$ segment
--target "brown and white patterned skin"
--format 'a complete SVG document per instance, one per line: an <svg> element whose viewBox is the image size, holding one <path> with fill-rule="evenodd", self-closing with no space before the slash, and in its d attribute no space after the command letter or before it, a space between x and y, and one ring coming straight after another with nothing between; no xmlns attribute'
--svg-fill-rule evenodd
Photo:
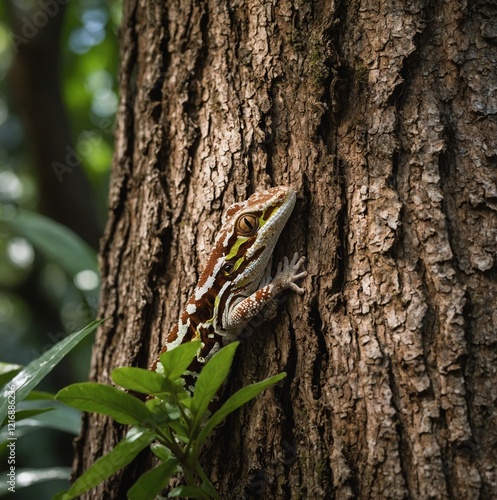
<svg viewBox="0 0 497 500"><path fill-rule="evenodd" d="M224 214L221 229L202 275L179 320L169 333L161 353L193 340L201 340L202 344L198 354L190 366L184 381L189 389L206 361L224 345L236 339L247 324L270 302L285 289L291 289L300 294L305 292L295 282L308 275L302 268L304 258L295 254L291 262L285 256L284 263L279 264L276 276L272 280L266 270L277 241L294 208L296 197L294 190L290 187L280 186L264 191L255 193L246 201L231 205ZM152 369L162 372L162 366L158 360Z"/></svg>

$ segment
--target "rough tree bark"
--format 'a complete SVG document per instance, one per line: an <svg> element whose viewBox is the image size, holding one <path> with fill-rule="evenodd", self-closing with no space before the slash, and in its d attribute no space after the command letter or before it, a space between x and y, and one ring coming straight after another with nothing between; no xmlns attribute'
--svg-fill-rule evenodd
<svg viewBox="0 0 497 500"><path fill-rule="evenodd" d="M259 0L202 2L130 0L126 1L122 34L121 100L110 196L109 222L101 250L102 290L101 315L113 318L99 331L93 355L92 379L106 381L116 365L149 365L192 289L206 259L224 208L261 187L291 183L298 191L300 200L275 252L278 259L297 250L307 254L309 275L304 298L291 296L275 321L258 328L238 353L230 388L286 370L288 378L231 418L204 460L223 498L497 498L496 455L496 213L497 9L493 2L453 0L368 2ZM80 472L111 446L124 431L103 419L89 417L79 442L76 472ZM143 460L99 489L99 498L120 498L145 465Z"/></svg>

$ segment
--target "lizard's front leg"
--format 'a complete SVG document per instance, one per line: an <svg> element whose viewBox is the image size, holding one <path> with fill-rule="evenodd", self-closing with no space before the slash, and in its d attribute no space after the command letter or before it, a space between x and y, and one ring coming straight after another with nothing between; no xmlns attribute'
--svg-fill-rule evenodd
<svg viewBox="0 0 497 500"><path fill-rule="evenodd" d="M306 277L308 273L301 269L305 260L305 257L300 257L295 253L290 263L286 256L283 263L279 263L276 274L270 283L259 289L248 297L235 303L227 310L223 313L223 329L228 331L241 329L250 321L261 312L262 309L280 293L287 289L291 289L299 294L303 294L305 290L296 284L297 281Z"/></svg>

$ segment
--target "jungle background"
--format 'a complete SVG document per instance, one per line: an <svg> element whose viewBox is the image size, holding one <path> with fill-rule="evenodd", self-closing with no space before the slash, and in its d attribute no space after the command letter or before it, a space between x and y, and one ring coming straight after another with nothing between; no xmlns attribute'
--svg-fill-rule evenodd
<svg viewBox="0 0 497 500"><path fill-rule="evenodd" d="M96 259L99 238L105 224L109 169L113 148L114 115L117 107L116 78L119 62L117 37L122 8L120 1L78 0L67 2L52 0L17 0L0 3L0 328L1 362L26 365L67 334L81 328L94 318L98 294L98 278L95 267L85 270L79 257L84 254ZM81 423L79 413L59 406L49 418L43 415L20 422L17 428L19 439L16 450L16 465L19 482L16 492L18 498L48 498L69 484L60 477L68 477L73 457L72 439L78 434ZM76 348L46 379L40 389L53 392L64 385L87 378L93 336ZM53 220L73 232L53 237ZM6 447L2 439L0 467L3 472L6 466ZM22 212L22 224L12 224L13 217ZM41 481L22 489L21 482ZM47 476L60 479L46 481Z"/></svg>

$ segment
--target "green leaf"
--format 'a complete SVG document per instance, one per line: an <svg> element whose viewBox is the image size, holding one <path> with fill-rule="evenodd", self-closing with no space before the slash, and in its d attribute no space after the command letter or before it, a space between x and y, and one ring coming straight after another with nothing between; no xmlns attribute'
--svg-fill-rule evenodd
<svg viewBox="0 0 497 500"><path fill-rule="evenodd" d="M169 421L168 425L175 433L177 438L184 442L184 443L188 443L190 439L189 436L188 430L184 423L180 420L175 420L170 422Z"/></svg>
<svg viewBox="0 0 497 500"><path fill-rule="evenodd" d="M113 370L111 375L114 382L120 386L126 389L146 394L158 395L164 393L174 394L183 387L173 383L163 375L146 369L131 367L120 367Z"/></svg>
<svg viewBox="0 0 497 500"><path fill-rule="evenodd" d="M73 384L64 388L57 393L56 399L67 405L83 411L100 413L111 417L117 422L123 424L131 424L140 426L144 426L147 422L151 422L153 416L151 412L145 404L137 398L118 389L113 387L98 383L88 382Z"/></svg>
<svg viewBox="0 0 497 500"><path fill-rule="evenodd" d="M196 422L200 423L207 409L210 402L213 398L228 376L230 371L232 362L239 342L234 342L224 347L209 360L201 371L196 383L191 410Z"/></svg>
<svg viewBox="0 0 497 500"><path fill-rule="evenodd" d="M117 446L108 453L100 458L91 466L75 481L71 487L60 499L69 500L75 498L96 486L109 477L127 465L144 449L155 439L155 432L148 430L140 429L133 427L127 434L125 438L117 444Z"/></svg>
<svg viewBox="0 0 497 500"><path fill-rule="evenodd" d="M168 495L169 498L180 497L196 499L205 499L209 500L211 497L204 491L202 489L190 486L178 486L171 491Z"/></svg>
<svg viewBox="0 0 497 500"><path fill-rule="evenodd" d="M284 372L257 383L251 384L242 388L229 398L210 418L199 434L198 442L201 446L209 436L215 427L223 421L228 415L256 397L261 392L268 387L275 384L286 377L286 373Z"/></svg>
<svg viewBox="0 0 497 500"><path fill-rule="evenodd" d="M157 467L143 474L127 493L127 498L130 500L153 500L167 485L172 475L178 471L178 462L175 458L171 458L165 462L164 462Z"/></svg>
<svg viewBox="0 0 497 500"><path fill-rule="evenodd" d="M193 341L181 344L175 348L160 355L160 359L164 372L163 371L164 376L173 381L181 377L188 367L197 353L201 345L201 341ZM156 370L161 374L160 369Z"/></svg>
<svg viewBox="0 0 497 500"><path fill-rule="evenodd" d="M16 470L16 490L42 482L54 480L64 480L69 481L69 477L72 469L68 467L51 467L53 468L39 469L23 469L21 468ZM8 493L8 485L6 480L0 482L0 495L4 495Z"/></svg>
<svg viewBox="0 0 497 500"><path fill-rule="evenodd" d="M166 428L171 429L176 433L176 437L184 442L188 442L188 432L184 420L189 416L182 412L178 404L171 404L167 402L156 399L146 403L153 413L154 423L158 429L163 430ZM184 400L179 404L183 407Z"/></svg>
<svg viewBox="0 0 497 500"><path fill-rule="evenodd" d="M22 369L21 365L0 362L0 387L4 386L8 382Z"/></svg>
<svg viewBox="0 0 497 500"><path fill-rule="evenodd" d="M25 398L30 392L63 358L72 349L88 335L96 329L104 320L99 320L91 323L83 329L78 332L72 334L56 344L18 373L4 388L0 394L0 421L3 421L7 413L8 406L13 400L13 392L15 392L15 404L17 404Z"/></svg>
<svg viewBox="0 0 497 500"><path fill-rule="evenodd" d="M144 369L128 367L122 367L112 371L112 379L119 385L124 388L145 394L148 394L155 397L146 401L149 407L157 398L161 401L171 403L175 406L179 400L186 404L186 400L191 399L191 395L185 390L183 380L179 379L172 381L164 377L164 375Z"/></svg>
<svg viewBox="0 0 497 500"><path fill-rule="evenodd" d="M160 443L156 442L155 442L150 445L151 450L156 456L158 458L163 462L165 462L171 458L171 451L164 445Z"/></svg>

